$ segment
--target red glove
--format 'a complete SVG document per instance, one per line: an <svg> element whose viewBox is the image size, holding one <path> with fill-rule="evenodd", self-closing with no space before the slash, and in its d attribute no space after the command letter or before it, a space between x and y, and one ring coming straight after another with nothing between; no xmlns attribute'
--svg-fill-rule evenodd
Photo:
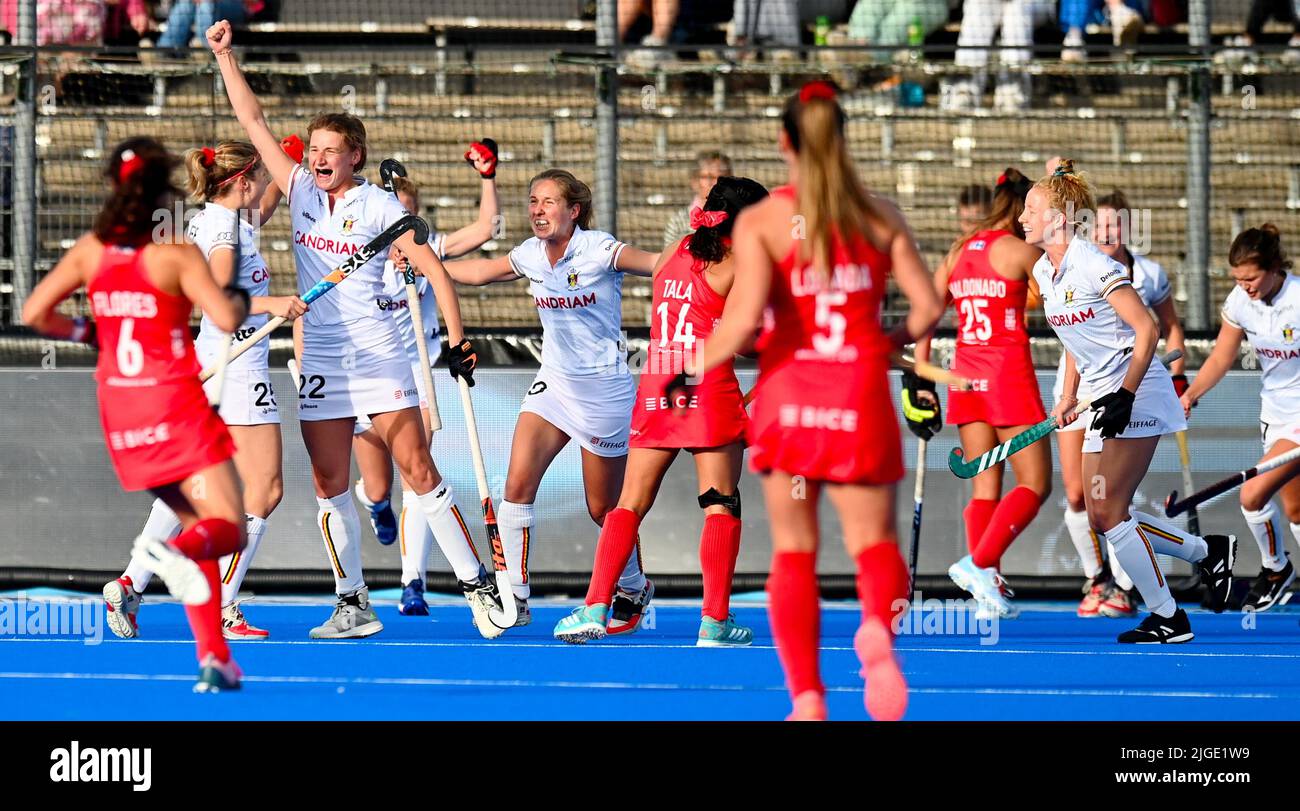
<svg viewBox="0 0 1300 811"><path fill-rule="evenodd" d="M486 163L486 168L480 172L482 179L494 179L498 159L498 147L495 141L489 138L484 138L480 141L473 142L464 156L467 162L474 166L476 161L482 161Z"/></svg>
<svg viewBox="0 0 1300 811"><path fill-rule="evenodd" d="M1188 389L1189 385L1187 377L1185 374L1177 374L1171 376L1171 377L1176 394L1180 399Z"/></svg>
<svg viewBox="0 0 1300 811"><path fill-rule="evenodd" d="M282 150L297 163L301 164L305 151L305 144L297 134L293 134L284 138L280 143Z"/></svg>

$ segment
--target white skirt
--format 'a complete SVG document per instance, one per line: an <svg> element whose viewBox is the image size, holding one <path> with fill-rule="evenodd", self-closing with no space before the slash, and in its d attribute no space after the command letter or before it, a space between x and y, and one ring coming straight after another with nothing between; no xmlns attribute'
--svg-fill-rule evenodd
<svg viewBox="0 0 1300 811"><path fill-rule="evenodd" d="M1300 446L1300 420L1282 423L1260 423L1261 437L1264 453L1268 453L1276 442L1284 440Z"/></svg>
<svg viewBox="0 0 1300 811"><path fill-rule="evenodd" d="M567 434L589 452L602 457L620 457L627 455L630 425L637 385L631 374L594 377L572 377L542 367L522 400L521 412L532 412Z"/></svg>
<svg viewBox="0 0 1300 811"><path fill-rule="evenodd" d="M1117 438L1129 439L1164 435L1186 430L1187 424L1183 410L1168 372L1153 365L1137 391L1128 426ZM1103 443L1099 429L1092 429L1091 424L1099 412L1085 412L1076 422L1086 422L1083 453L1101 453Z"/></svg>
<svg viewBox="0 0 1300 811"><path fill-rule="evenodd" d="M415 380L419 401L419 408L428 410L428 399L423 376L418 357L411 361L411 372ZM356 425L354 429L354 435L358 435L372 429L372 422L368 415L358 415ZM436 355L431 356L430 360L431 364L435 363L440 354L440 350ZM432 373L435 377L436 386L436 377L441 371L437 369L433 369ZM444 369L441 373L446 374Z"/></svg>
<svg viewBox="0 0 1300 811"><path fill-rule="evenodd" d="M419 391L399 335L391 322L378 319L364 319L342 327L326 328L305 326L300 373L304 384L299 394L299 419L305 421L351 418L395 411L419 406Z"/></svg>
<svg viewBox="0 0 1300 811"><path fill-rule="evenodd" d="M227 368L219 408L219 416L229 426L248 426L268 424L280 424L279 411L268 369L264 366L251 368ZM215 391L216 377L204 382L204 389L210 399Z"/></svg>

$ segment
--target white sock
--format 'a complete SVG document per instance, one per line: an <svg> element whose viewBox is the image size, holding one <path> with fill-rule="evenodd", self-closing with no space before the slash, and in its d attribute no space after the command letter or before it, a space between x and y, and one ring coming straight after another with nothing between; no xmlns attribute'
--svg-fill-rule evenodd
<svg viewBox="0 0 1300 811"><path fill-rule="evenodd" d="M1152 515L1132 509L1131 517L1139 523L1139 529L1156 552L1194 563L1204 559L1208 552L1208 547L1203 538L1188 533Z"/></svg>
<svg viewBox="0 0 1300 811"><path fill-rule="evenodd" d="M1139 532L1139 522L1135 513L1133 517L1108 530L1104 534L1113 552L1114 560L1119 560L1129 574L1149 611L1165 618L1172 617L1176 610L1176 604L1156 560L1155 552L1148 540L1151 536Z"/></svg>
<svg viewBox="0 0 1300 811"><path fill-rule="evenodd" d="M528 576L528 557L531 547L535 513L534 505L502 501L497 512L497 520L510 581L515 595L521 599L528 599L531 592Z"/></svg>
<svg viewBox="0 0 1300 811"><path fill-rule="evenodd" d="M618 583L619 589L632 594L639 594L647 582L642 568L640 539L638 534L635 545L623 572L620 577Z"/></svg>
<svg viewBox="0 0 1300 811"><path fill-rule="evenodd" d="M328 499L317 498L318 506L317 526L322 535L327 555L336 583L336 594L343 595L354 593L365 586L362 568L360 541L361 534L360 521L351 492L346 492Z"/></svg>
<svg viewBox="0 0 1300 811"><path fill-rule="evenodd" d="M235 554L224 556L219 559L219 571L222 577L222 608L234 603L268 525L264 518L246 514L246 526L247 544L244 550Z"/></svg>
<svg viewBox="0 0 1300 811"><path fill-rule="evenodd" d="M411 490L403 490L401 511L399 522L399 541L402 565L401 581L403 585L414 580L425 582L433 536L415 493Z"/></svg>
<svg viewBox="0 0 1300 811"><path fill-rule="evenodd" d="M1297 543L1300 544L1300 523L1291 523L1289 526L1294 537Z"/></svg>
<svg viewBox="0 0 1300 811"><path fill-rule="evenodd" d="M1100 572L1104 559L1103 549L1098 539L1092 531L1086 511L1074 512L1067 507L1064 513L1064 521L1073 544L1080 558L1085 576L1090 579L1094 577Z"/></svg>
<svg viewBox="0 0 1300 811"><path fill-rule="evenodd" d="M415 495L416 499L425 517L427 525L443 554L451 564L457 579L463 581L472 581L478 577L483 568L463 517L456 506L450 484L444 480L429 493Z"/></svg>
<svg viewBox="0 0 1300 811"><path fill-rule="evenodd" d="M1263 566L1272 571L1278 571L1285 567L1286 557L1277 509L1271 500L1264 508L1258 511L1248 511L1243 507L1241 511L1251 532L1260 550Z"/></svg>
<svg viewBox="0 0 1300 811"><path fill-rule="evenodd" d="M1109 554L1111 573L1114 581L1118 587L1126 591L1132 590L1134 586L1133 580L1129 575L1115 555L1108 541L1105 544L1109 550Z"/></svg>
<svg viewBox="0 0 1300 811"><path fill-rule="evenodd" d="M155 499L151 507L151 511L141 534L149 537L166 541L174 540L180 533L182 529L181 523L172 510L160 499ZM123 576L130 578L137 592L143 593L151 581L153 572L139 565L132 559L129 563Z"/></svg>

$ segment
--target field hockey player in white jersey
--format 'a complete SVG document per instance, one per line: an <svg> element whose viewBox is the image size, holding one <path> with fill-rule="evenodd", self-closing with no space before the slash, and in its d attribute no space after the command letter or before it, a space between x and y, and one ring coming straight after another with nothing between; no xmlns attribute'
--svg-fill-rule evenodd
<svg viewBox="0 0 1300 811"><path fill-rule="evenodd" d="M307 306L296 296L269 296L269 270L257 247L257 230L245 217L254 217L258 225L269 220L282 198L252 143L228 141L186 152L187 192L204 207L189 221L185 237L202 251L219 286L236 285L250 293L250 314L233 337L237 342L251 335L273 315L294 319L306 312ZM265 640L269 632L248 623L235 599L266 530L266 522L282 497L280 415L269 375L267 346L261 343L228 365L219 411L236 445L234 462L242 484L248 543L243 550L219 559L223 635L227 640ZM138 637L138 610L153 573L133 560L120 577L104 586L108 627L120 638ZM181 533L181 522L160 498L153 504L142 534L169 542ZM199 362L209 368L226 348L225 335L204 315L196 345ZM221 382L214 378L204 386L210 391Z"/></svg>
<svg viewBox="0 0 1300 811"><path fill-rule="evenodd" d="M431 535L409 483L403 480L400 518L394 516L391 504L392 457L381 437L374 432L367 418L358 417L353 446L361 479L355 489L358 499L369 509L372 528L381 544L388 545L399 539L403 586L398 613L410 616L429 614L424 594ZM440 259L463 255L477 249L491 238L500 216L495 177L497 158L496 144L489 138L471 145L465 159L482 176L479 215L474 222L448 234L434 233L429 244ZM416 381L426 428L431 424L416 334L404 281L405 257L395 247L386 266L384 297L376 301L381 316L390 315L399 332ZM429 361L435 364L442 352L436 298L425 277L417 276L416 283ZM419 189L409 178L395 176L392 180L393 189L402 207L412 214L420 214Z"/></svg>
<svg viewBox="0 0 1300 811"><path fill-rule="evenodd" d="M336 583L337 604L328 621L310 631L311 638L361 638L380 632L383 626L371 606L362 571L359 516L351 492L351 443L357 415L367 415L390 449L402 476L411 484L434 537L456 573L480 634L491 639L501 633L488 616L499 605L495 585L481 564L451 489L433 464L419 410L418 391L403 345L391 318L379 318L374 303L384 290L384 260L377 256L315 302L303 321L299 403L300 426L310 459L319 510L318 524ZM347 113L321 114L310 123L306 168L284 153L269 128L260 105L239 68L231 49L232 35L230 24L222 20L206 32L235 114L263 158L275 182L287 196L291 215L299 288L305 292L380 233L408 215L394 196L357 175L366 162L365 125ZM427 244L418 244L409 230L394 242L434 289L451 345L447 360L452 374L471 382L477 355L464 335L457 296L442 264Z"/></svg>
<svg viewBox="0 0 1300 811"><path fill-rule="evenodd" d="M1082 617L1124 618L1137 614L1133 583L1124 569L1108 552L1108 546L1090 526L1084 498L1084 481L1082 470L1084 427L1088 421L1081 419L1057 431L1062 478L1065 486L1067 503L1064 513L1064 522L1082 563L1087 580L1077 614ZM1163 268L1149 257L1131 252L1128 245L1131 227L1140 213L1130 207L1126 194L1118 189L1097 199L1095 242L1102 253L1126 267L1134 290L1146 308L1154 314L1167 351L1185 350L1184 331L1177 313L1168 276ZM1180 395L1188 388L1183 357L1171 362L1169 369L1176 393ZM1054 399L1059 401L1065 383L1067 356L1063 352L1054 385ZM1081 400L1091 400L1092 394L1082 382L1075 396Z"/></svg>
<svg viewBox="0 0 1300 811"><path fill-rule="evenodd" d="M1093 394L1091 423L1084 433L1082 473L1086 482L1104 482L1104 488L1089 488L1085 497L1090 526L1101 531L1152 613L1136 628L1118 636L1121 643L1174 643L1194 638L1186 612L1177 607L1155 555L1168 554L1199 565L1216 611L1222 611L1230 587L1237 540L1231 536L1193 536L1149 514L1130 509L1133 495L1148 469L1161 435L1185 429L1186 421L1168 372L1154 356L1159 333L1124 266L1107 256L1081 232L1087 213L1097 210L1093 194L1085 178L1074 171L1072 160L1062 160L1052 174L1042 178L1029 192L1021 219L1027 242L1045 250L1034 269L1047 318L1069 355L1063 393L1051 414L1064 426L1076 420L1077 390L1082 380Z"/></svg>
<svg viewBox="0 0 1300 811"><path fill-rule="evenodd" d="M1270 223L1241 232L1231 244L1228 258L1235 287L1228 296L1221 311L1222 325L1213 349L1181 400L1186 413L1221 380L1237 358L1243 340L1248 340L1258 357L1262 383L1260 421L1263 462L1300 447L1300 284L1291 273L1292 262L1284 254L1278 229ZM1241 510L1261 552L1262 568L1243 603L1242 610L1264 611L1276 604L1296 576L1287 552L1273 496L1279 494L1293 535L1300 543L1300 460L1250 479L1240 489Z"/></svg>
<svg viewBox="0 0 1300 811"><path fill-rule="evenodd" d="M548 169L530 181L529 218L534 236L517 246L505 258L452 261L447 270L457 282L475 285L528 279L544 332L541 368L523 400L512 443L504 497L496 515L518 611L518 626L529 623L528 555L533 542L534 502L543 476L555 457L572 439L580 444L587 511L598 526L617 504L622 485L636 385L626 363L626 347L621 328L622 274L650 277L658 256L623 244L607 233L589 229L592 200L590 188L566 170ZM609 634L634 632L654 590L642 571L638 544L625 567L611 611Z"/></svg>

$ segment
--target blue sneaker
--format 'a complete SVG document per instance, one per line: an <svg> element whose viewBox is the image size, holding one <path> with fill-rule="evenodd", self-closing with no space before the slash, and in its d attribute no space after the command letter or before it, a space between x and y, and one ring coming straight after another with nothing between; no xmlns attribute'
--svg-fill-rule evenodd
<svg viewBox="0 0 1300 811"><path fill-rule="evenodd" d="M399 613L404 616L425 616L429 615L429 609L424 597L424 583L419 579L413 579L405 584L400 598Z"/></svg>
<svg viewBox="0 0 1300 811"><path fill-rule="evenodd" d="M751 629L736 623L734 614L729 614L725 622L720 622L710 617L703 615L696 643L696 647L742 647L751 645L753 640L753 633Z"/></svg>
<svg viewBox="0 0 1300 811"><path fill-rule="evenodd" d="M606 618L608 611L608 606L600 604L589 606L584 605L577 608L569 615L561 619L556 625L553 632L554 638L575 644L582 644L589 640L597 640L606 636Z"/></svg>
<svg viewBox="0 0 1300 811"><path fill-rule="evenodd" d="M362 481L357 481L355 488L355 493L358 499L369 511L372 529L379 543L386 546L394 543L398 536L398 526L396 517L391 506L391 499L385 499L376 503L370 503L365 494Z"/></svg>

